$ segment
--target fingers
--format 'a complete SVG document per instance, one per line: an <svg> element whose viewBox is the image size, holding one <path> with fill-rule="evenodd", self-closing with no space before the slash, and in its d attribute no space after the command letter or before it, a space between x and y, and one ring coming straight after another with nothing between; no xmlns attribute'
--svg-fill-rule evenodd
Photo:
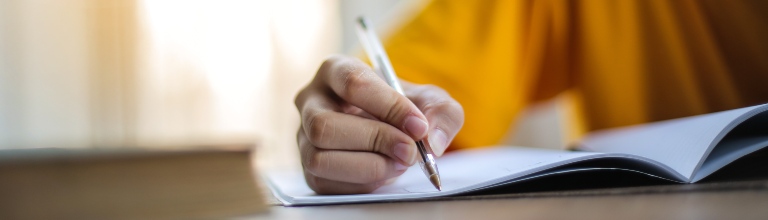
<svg viewBox="0 0 768 220"><path fill-rule="evenodd" d="M383 183L387 180L400 175L407 169L407 167L383 155L369 152L330 150L314 147L300 128L298 138L302 161L305 172L317 177L330 180L349 183L360 184Z"/></svg>
<svg viewBox="0 0 768 220"><path fill-rule="evenodd" d="M349 114L354 115L365 118L374 120L378 120L377 118L370 114L357 107L354 106L347 103L346 103L342 105L342 112Z"/></svg>
<svg viewBox="0 0 768 220"><path fill-rule="evenodd" d="M374 183L392 178L402 174L408 168L382 155L368 152L336 151L316 148L314 149L308 149L302 152L306 154L303 160L305 170L315 176L337 181L362 184Z"/></svg>
<svg viewBox="0 0 768 220"><path fill-rule="evenodd" d="M392 125L404 131L414 139L421 139L427 135L429 125L426 118L421 112L409 99L398 93L381 79L364 63L356 59L344 57L332 57L320 68L327 68L320 71L325 73L318 77L336 94L345 101L359 108L384 122Z"/></svg>
<svg viewBox="0 0 768 220"><path fill-rule="evenodd" d="M295 97L295 104L302 117L302 125L297 134L297 142L299 146L306 180L310 187L318 193L331 194L368 193L383 185L393 181L415 162L418 155L414 140L427 139L427 144L440 156L463 124L463 110L447 93L435 87L408 86L406 97L398 93L377 76L367 65L356 59L338 56L328 59L319 69L314 80Z"/></svg>
<svg viewBox="0 0 768 220"><path fill-rule="evenodd" d="M437 156L441 156L445 151L462 126L464 121L464 114L463 109L460 104L456 101L446 92L438 87L429 85L419 86L405 82L403 84L406 94L413 102L424 114L430 123L429 133L426 139L428 144Z"/></svg>
<svg viewBox="0 0 768 220"><path fill-rule="evenodd" d="M332 106L333 104L329 98L321 95L309 95L305 101L304 108L302 111L302 131L312 145L321 149L372 152L383 154L395 160L399 163L406 166L410 166L415 163L417 154L415 142L410 137L391 125L378 121L330 110L321 106Z"/></svg>

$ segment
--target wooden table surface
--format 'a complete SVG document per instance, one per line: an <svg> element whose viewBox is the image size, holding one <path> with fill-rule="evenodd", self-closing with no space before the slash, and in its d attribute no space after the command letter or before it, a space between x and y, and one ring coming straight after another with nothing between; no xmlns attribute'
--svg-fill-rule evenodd
<svg viewBox="0 0 768 220"><path fill-rule="evenodd" d="M270 212L246 217L242 219L423 219L619 219L623 220L634 219L768 219L768 180L754 180L752 181L740 181L677 185L630 187L607 189L577 190L554 192L523 193L477 196L467 196L456 198L409 202L293 207L273 206Z"/></svg>

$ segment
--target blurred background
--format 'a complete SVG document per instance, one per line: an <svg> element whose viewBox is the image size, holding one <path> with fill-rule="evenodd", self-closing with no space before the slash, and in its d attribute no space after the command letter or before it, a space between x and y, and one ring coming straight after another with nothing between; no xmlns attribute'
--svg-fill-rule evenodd
<svg viewBox="0 0 768 220"><path fill-rule="evenodd" d="M199 0L0 0L0 148L57 147L91 148L98 147L189 145L228 143L257 143L260 164L270 167L297 166L295 134L299 124L299 116L293 104L293 98L299 89L309 82L324 58L333 53L359 54L351 22L357 15L366 15L384 31L410 12L404 8L418 8L422 1L380 0Z"/></svg>
<svg viewBox="0 0 768 220"><path fill-rule="evenodd" d="M294 168L299 166L295 137L300 120L293 103L294 95L311 80L317 68L329 54L339 53L361 55L352 22L358 15L366 15L376 26L382 39L421 10L428 0L150 0L2 0L0 4L0 148L58 147L89 148L136 146L177 146L240 143L255 143L258 147L259 166L267 168ZM518 134L510 134L505 142L531 146L563 146L554 138L529 139L533 134L562 136L557 128L557 109L546 103L532 108L539 110L520 121L526 129L518 129Z"/></svg>

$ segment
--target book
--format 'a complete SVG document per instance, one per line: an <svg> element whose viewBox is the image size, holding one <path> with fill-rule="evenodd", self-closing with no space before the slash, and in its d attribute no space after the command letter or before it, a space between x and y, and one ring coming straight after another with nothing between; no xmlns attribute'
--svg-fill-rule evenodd
<svg viewBox="0 0 768 220"><path fill-rule="evenodd" d="M167 150L128 148L106 149L71 149L53 148L7 149L0 150L0 219L187 219L216 218L245 215L259 212L268 209L258 185L252 164L250 147L241 145L225 147Z"/></svg>
<svg viewBox="0 0 768 220"><path fill-rule="evenodd" d="M586 136L574 151L502 146L458 151L449 153L438 159L444 190L439 191L432 187L418 166L411 167L393 183L383 186L369 194L345 195L316 195L306 184L300 171L292 172L269 173L265 176L274 195L286 206L417 200L428 198L500 192L529 185L569 185L569 181L577 180L583 184L610 188L613 182L631 176L631 182L645 179L655 183L696 183L720 170L724 172L734 172L723 168L741 158L753 154L768 146L768 104L720 112L594 132ZM571 179L555 181L557 176L567 176Z"/></svg>

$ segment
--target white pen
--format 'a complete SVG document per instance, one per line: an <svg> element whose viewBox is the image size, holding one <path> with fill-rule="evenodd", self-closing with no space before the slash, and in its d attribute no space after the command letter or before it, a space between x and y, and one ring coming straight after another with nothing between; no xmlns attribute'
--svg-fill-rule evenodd
<svg viewBox="0 0 768 220"><path fill-rule="evenodd" d="M405 95L387 55L383 48L383 47L370 24L364 17L359 17L356 22L358 37L368 57L373 65L374 70L380 75L384 77L385 81L399 93L404 96ZM435 158L431 148L425 146L423 140L420 140L416 142L421 159L419 163L423 171L433 185L439 190L441 190L441 185L439 173L435 160Z"/></svg>

